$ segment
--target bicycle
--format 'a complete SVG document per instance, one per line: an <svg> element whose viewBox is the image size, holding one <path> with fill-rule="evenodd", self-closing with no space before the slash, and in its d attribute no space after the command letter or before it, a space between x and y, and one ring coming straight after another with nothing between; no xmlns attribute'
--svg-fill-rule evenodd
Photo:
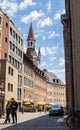
<svg viewBox="0 0 80 130"><path fill-rule="evenodd" d="M72 109L71 108L69 116L66 118L66 123L69 128L74 129L80 128L80 111Z"/></svg>

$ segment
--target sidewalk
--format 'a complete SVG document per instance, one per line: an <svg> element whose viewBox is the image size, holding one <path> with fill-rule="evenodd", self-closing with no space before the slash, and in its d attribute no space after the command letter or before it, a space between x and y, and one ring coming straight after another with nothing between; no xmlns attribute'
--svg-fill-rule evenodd
<svg viewBox="0 0 80 130"><path fill-rule="evenodd" d="M25 112L23 114L20 112L17 113L18 119L18 123L24 122L41 116L48 114L47 113L41 112L42 113L38 112L33 113ZM4 124L5 117L4 115L1 119L0 117L0 130L3 128L5 128L9 126L10 126L14 125L10 123L11 124ZM12 123L12 120L11 121Z"/></svg>
<svg viewBox="0 0 80 130"><path fill-rule="evenodd" d="M58 124L61 125L66 125L66 121L67 115L66 115L62 117L57 120Z"/></svg>

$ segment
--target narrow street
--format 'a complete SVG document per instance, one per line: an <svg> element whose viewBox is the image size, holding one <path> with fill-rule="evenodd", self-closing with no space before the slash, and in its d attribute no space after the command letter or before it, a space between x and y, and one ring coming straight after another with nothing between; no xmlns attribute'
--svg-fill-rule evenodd
<svg viewBox="0 0 80 130"><path fill-rule="evenodd" d="M57 120L61 117L55 116L51 116L50 118L47 112L47 114L43 113L27 113L21 114L21 112L18 116L18 123L13 125L14 124L8 124L4 125L3 122L5 120L1 119L0 119L2 123L0 123L0 130L70 130L68 127L57 122Z"/></svg>

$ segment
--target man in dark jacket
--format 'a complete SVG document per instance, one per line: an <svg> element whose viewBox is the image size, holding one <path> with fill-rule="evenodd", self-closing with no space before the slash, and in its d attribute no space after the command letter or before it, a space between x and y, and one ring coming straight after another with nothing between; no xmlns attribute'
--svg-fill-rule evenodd
<svg viewBox="0 0 80 130"><path fill-rule="evenodd" d="M13 122L11 123L17 123L17 112L18 104L13 97L12 99L11 97L11 113Z"/></svg>

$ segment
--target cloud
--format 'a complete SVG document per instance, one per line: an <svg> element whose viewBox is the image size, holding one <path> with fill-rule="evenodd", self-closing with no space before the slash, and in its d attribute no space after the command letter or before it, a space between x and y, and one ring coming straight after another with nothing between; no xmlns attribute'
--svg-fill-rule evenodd
<svg viewBox="0 0 80 130"><path fill-rule="evenodd" d="M27 8L28 6L32 6L37 4L34 2L31 1L33 0L24 0L24 1L20 3L19 7L21 10Z"/></svg>
<svg viewBox="0 0 80 130"><path fill-rule="evenodd" d="M57 53L58 45L57 46L49 47L43 47L39 50L41 50L41 54L42 56L51 55L55 55Z"/></svg>
<svg viewBox="0 0 80 130"><path fill-rule="evenodd" d="M48 39L59 36L59 33L57 33L54 31L52 33L51 31L48 38L50 38Z"/></svg>
<svg viewBox="0 0 80 130"><path fill-rule="evenodd" d="M41 47L40 49L42 57L43 56L45 56L45 47Z"/></svg>
<svg viewBox="0 0 80 130"><path fill-rule="evenodd" d="M64 61L65 63L64 58L61 57L59 60L59 64L60 66L64 66Z"/></svg>
<svg viewBox="0 0 80 130"><path fill-rule="evenodd" d="M45 67L47 65L46 62L42 62L40 66L41 67Z"/></svg>
<svg viewBox="0 0 80 130"><path fill-rule="evenodd" d="M59 11L55 14L54 19L55 20L60 20L61 14L64 14L65 12L65 10L64 9Z"/></svg>
<svg viewBox="0 0 80 130"><path fill-rule="evenodd" d="M53 61L57 58L55 57L53 57L49 60L52 61Z"/></svg>
<svg viewBox="0 0 80 130"><path fill-rule="evenodd" d="M37 24L37 26L40 26L41 28L47 26L51 26L52 24L52 19L48 17L49 18L46 18L42 21L41 19Z"/></svg>
<svg viewBox="0 0 80 130"><path fill-rule="evenodd" d="M7 8L7 6L8 0L4 1L6 0L1 1L3 2L0 1L0 6L3 10Z"/></svg>
<svg viewBox="0 0 80 130"><path fill-rule="evenodd" d="M47 9L49 13L51 10L51 2L50 0L47 4Z"/></svg>
<svg viewBox="0 0 80 130"><path fill-rule="evenodd" d="M30 23L30 21L34 21L43 16L44 16L44 13L40 10L38 13L35 9L34 11L30 13L31 14L27 16L23 16L21 19L21 22L25 23L27 23L25 24Z"/></svg>
<svg viewBox="0 0 80 130"><path fill-rule="evenodd" d="M0 2L0 6L2 10L6 12L6 14L9 14L7 15L12 16L16 13L18 13L16 12L20 9L21 10L27 8L25 7L36 5L36 3L34 2L31 1L33 0L25 0L19 4L16 2L18 0L10 0L12 1L8 0L1 0Z"/></svg>
<svg viewBox="0 0 80 130"><path fill-rule="evenodd" d="M16 12L17 14L18 8L18 4L14 1L10 2L7 0L2 0L4 1L0 2L0 8L1 6L2 10L5 10L6 14L8 14L9 16L13 16Z"/></svg>
<svg viewBox="0 0 80 130"><path fill-rule="evenodd" d="M42 40L45 40L46 38L46 36L42 36Z"/></svg>
<svg viewBox="0 0 80 130"><path fill-rule="evenodd" d="M13 16L16 12L17 14L18 8L18 7L17 3L9 3L9 9L6 11L8 15L9 14L11 16Z"/></svg>

